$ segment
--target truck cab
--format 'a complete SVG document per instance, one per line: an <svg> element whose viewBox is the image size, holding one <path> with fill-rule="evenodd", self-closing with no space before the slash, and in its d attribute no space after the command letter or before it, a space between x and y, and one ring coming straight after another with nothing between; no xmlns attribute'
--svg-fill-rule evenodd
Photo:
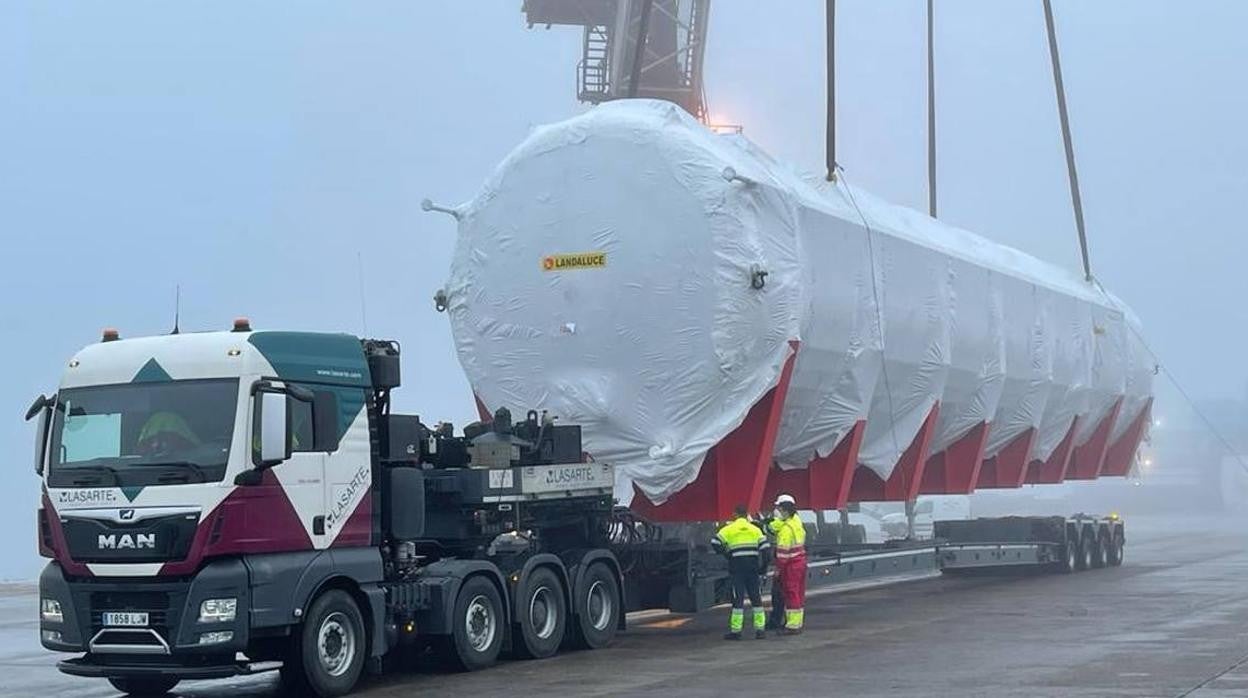
<svg viewBox="0 0 1248 698"><path fill-rule="evenodd" d="M155 657L187 656L205 668L182 677L234 672L234 653L262 645L268 628L283 628L298 610L287 602L331 549L334 568L350 567L356 580L380 581L383 569L373 527L372 454L368 413L373 387L360 339L344 334L254 331L242 320L229 332L192 333L123 340L111 332L70 359L56 394L37 400L31 411L38 420L36 467L43 483L38 529L40 553L51 559L41 575L41 640L46 649L88 653L99 667L63 666L105 676L108 665Z"/></svg>
<svg viewBox="0 0 1248 698"><path fill-rule="evenodd" d="M40 554L50 559L40 577L40 642L49 650L80 654L57 665L65 673L107 678L119 689L136 694L159 694L183 679L213 678L276 669L310 695L340 695L352 688L366 662L379 669L381 656L405 641L440 638L469 669L489 665L516 632L538 625L559 631L534 653L552 652L578 621L606 603L615 611L595 637L604 644L622 619L619 570L607 552L596 547L594 516L611 514L610 466L550 465L552 453L580 460L579 428L571 445L553 440L571 433L530 420L506 429L477 426L477 444L444 428L430 429L413 416L390 415L389 392L398 385L398 343L325 333L256 331L240 319L231 331L122 339L112 330L70 359L56 393L36 399L27 416L37 423L36 469L43 483L38 524ZM544 580L540 618L512 612L529 590L531 573ZM599 590L578 605L579 585L590 567ZM478 592L460 624L452 618L466 588Z"/></svg>

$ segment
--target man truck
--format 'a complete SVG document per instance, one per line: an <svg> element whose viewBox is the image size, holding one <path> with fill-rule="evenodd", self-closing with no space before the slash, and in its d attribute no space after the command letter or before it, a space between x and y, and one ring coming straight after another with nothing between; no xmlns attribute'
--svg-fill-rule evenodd
<svg viewBox="0 0 1248 698"><path fill-rule="evenodd" d="M117 689L136 695L161 695L185 679L206 679L277 670L298 695L335 696L350 692L364 670L380 671L383 657L433 656L467 671L491 666L503 652L522 658L547 658L564 647L604 648L625 625L625 611L649 607L696 613L729 598L726 563L708 544L714 521L657 522L614 504L614 469L582 451L581 428L532 411L514 423L506 407L462 430L391 412L391 391L400 386L399 344L341 334L255 331L241 318L231 331L179 334L122 340L114 329L70 359L57 393L37 398L27 414L37 424L36 469L43 482L38 519L39 551L50 560L40 576L40 634L44 648L78 655L57 665L65 674L107 678ZM937 541L868 543L850 527L808 525L809 588L868 578L1017 566L1069 571L1122 564L1125 539L1121 520L1080 516L937 522Z"/></svg>
<svg viewBox="0 0 1248 698"><path fill-rule="evenodd" d="M275 669L303 695L334 696L349 692L368 663L405 644L426 646L467 670L489 666L504 649L525 657L549 657L567 641L590 649L607 645L623 622L622 569L607 545L613 481L611 465L583 462L579 428L531 413L513 425L507 412L459 437L445 424L427 428L417 417L390 412L390 392L399 385L399 344L336 334L254 331L241 319L230 332L189 333L123 340L113 331L72 358L57 393L37 399L28 416L38 420L37 469L44 481L38 524L40 553L51 559L40 577L40 633L44 648L82 654L58 664L65 674L106 678L119 690L139 695L162 694L184 679L206 679Z"/></svg>

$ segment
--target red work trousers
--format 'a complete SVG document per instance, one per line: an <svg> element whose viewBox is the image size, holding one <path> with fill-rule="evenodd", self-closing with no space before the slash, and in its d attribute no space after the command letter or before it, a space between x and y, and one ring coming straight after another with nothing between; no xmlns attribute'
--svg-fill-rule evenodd
<svg viewBox="0 0 1248 698"><path fill-rule="evenodd" d="M799 555L792 558L776 560L776 581L783 593L784 604L786 610L804 610L804 601L806 586L807 561L805 555Z"/></svg>

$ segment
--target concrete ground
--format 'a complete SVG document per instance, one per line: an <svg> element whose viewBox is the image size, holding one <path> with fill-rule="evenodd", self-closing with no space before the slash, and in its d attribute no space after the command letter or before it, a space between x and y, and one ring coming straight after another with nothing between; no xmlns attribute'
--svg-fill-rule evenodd
<svg viewBox="0 0 1248 698"><path fill-rule="evenodd" d="M605 696L656 693L674 696L792 695L915 696L1183 696L1221 698L1248 695L1248 527L1220 519L1181 522L1135 521L1130 524L1125 566L1070 575L976 578L941 578L816 596L808 601L807 632L799 637L728 643L719 639L727 623L727 610L718 609L696 616L651 615L635 620L610 650L566 654L538 662L509 661L475 674L445 674L427 668L367 680L357 695L381 697L431 693ZM27 587L13 587L0 594L0 696L112 696L106 682L61 676L54 668L54 656L37 648L34 593ZM177 689L184 696L269 696L277 693L273 676L223 682L187 683Z"/></svg>

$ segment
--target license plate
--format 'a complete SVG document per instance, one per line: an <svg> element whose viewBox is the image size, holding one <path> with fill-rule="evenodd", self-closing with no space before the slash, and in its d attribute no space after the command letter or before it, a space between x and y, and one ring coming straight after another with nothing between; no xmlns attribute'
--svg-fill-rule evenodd
<svg viewBox="0 0 1248 698"><path fill-rule="evenodd" d="M108 626L119 626L144 627L148 625L149 621L149 616L147 612L106 612L102 614L103 625Z"/></svg>

